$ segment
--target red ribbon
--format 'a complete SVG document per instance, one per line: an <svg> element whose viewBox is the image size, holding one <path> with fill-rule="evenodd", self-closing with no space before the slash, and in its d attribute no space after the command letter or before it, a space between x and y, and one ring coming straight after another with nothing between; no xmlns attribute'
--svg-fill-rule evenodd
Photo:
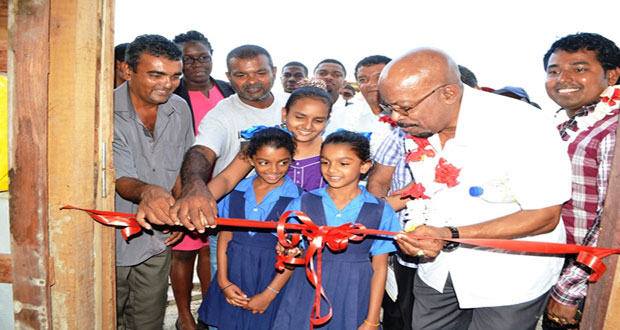
<svg viewBox="0 0 620 330"><path fill-rule="evenodd" d="M120 227L124 227L121 231L122 236L127 241L129 237L141 232L142 228L135 219L135 214L124 213L84 209L75 207L70 205L67 205L60 208L63 209L72 209L84 211L96 221L105 225Z"/></svg>
<svg viewBox="0 0 620 330"><path fill-rule="evenodd" d="M286 221L294 215L302 224L301 234L305 236L309 242L309 246L306 251L304 260L286 256L278 256L278 269L282 270L283 263L296 264L305 264L306 270L306 276L315 288L315 296L310 320L311 324L310 328L313 329L313 326L326 323L331 317L333 312L331 304L323 289L322 282L322 252L324 247L327 246L333 251L338 251L346 249L349 241L360 241L364 239L366 235L367 228L361 224L354 224L348 223L337 227L321 226L315 225L306 214L300 211L288 211L281 216L277 224L277 231L278 239L281 245L286 248L291 248L297 245L300 240L300 235L294 233L290 243L286 239L286 234L285 230L290 228L292 224L287 224ZM321 298L325 299L329 307L329 311L326 315L321 316L320 308ZM316 271L314 265L313 258L316 254ZM355 229L359 232L354 233ZM217 220L219 225L220 219Z"/></svg>
<svg viewBox="0 0 620 330"><path fill-rule="evenodd" d="M301 240L301 235L305 235L309 242L304 259L283 255L278 257L276 267L282 271L285 263L299 265L304 264L306 268L306 275L315 288L315 297L310 320L311 326L323 324L331 318L332 314L331 304L323 289L321 281L322 250L327 245L332 251L338 251L346 248L349 240L354 241L362 241L366 235L383 236L393 236L399 233L372 229L368 229L361 224L349 223L337 227L323 226L316 226L305 213L299 211L288 211L281 216L278 222L225 218L217 218L217 224L223 226L276 229L279 242L284 248L291 248L297 245ZM613 249L556 243L495 239L469 239L465 238L451 239L408 235L415 239L438 239L476 246L523 252L542 254L578 254L576 261L588 266L592 271L589 280L593 282L597 281L607 269L601 259L612 254L620 254L620 249ZM106 225L125 227L122 231L125 239L141 230L133 214L83 209L71 206L65 206L60 209L74 209L86 212L96 221ZM320 308L320 301L323 297L330 307L329 312L321 317ZM296 217L301 223L286 223L290 217ZM299 233L286 234L287 230L300 231ZM317 258L316 271L313 260L314 254Z"/></svg>

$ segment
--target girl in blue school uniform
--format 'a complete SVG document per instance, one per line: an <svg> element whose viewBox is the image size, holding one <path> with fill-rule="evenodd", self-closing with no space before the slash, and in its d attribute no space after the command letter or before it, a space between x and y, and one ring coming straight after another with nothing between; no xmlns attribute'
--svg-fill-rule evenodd
<svg viewBox="0 0 620 330"><path fill-rule="evenodd" d="M223 330L270 329L284 291L284 285L292 273L289 269L279 273L275 268L277 237L268 231L240 231L220 231L217 248L217 256L218 270L199 309L200 319L205 323ZM256 175L241 181L230 194L218 203L218 216L265 221L277 221L290 201L299 196L301 191L287 175L295 147L290 134L279 128L267 128L254 133L246 150L246 158L255 169Z"/></svg>
<svg viewBox="0 0 620 330"><path fill-rule="evenodd" d="M286 210L300 210L305 213L318 225L338 226L350 222L360 223L371 229L394 231L400 231L400 226L394 211L388 204L368 193L364 187L359 185L360 176L368 171L371 165L369 145L368 140L360 134L346 131L339 131L329 135L322 144L321 155L321 172L328 185L297 198L288 206ZM322 281L325 292L333 307L333 316L327 323L314 329L346 330L355 329L376 329L380 327L379 316L386 280L388 253L395 251L396 246L391 238L367 238L359 242L350 242L345 250L334 253L328 248L323 249ZM298 267L290 278L272 329L309 329L311 312L315 290L306 277L305 269ZM329 311L329 306L322 300L321 317Z"/></svg>

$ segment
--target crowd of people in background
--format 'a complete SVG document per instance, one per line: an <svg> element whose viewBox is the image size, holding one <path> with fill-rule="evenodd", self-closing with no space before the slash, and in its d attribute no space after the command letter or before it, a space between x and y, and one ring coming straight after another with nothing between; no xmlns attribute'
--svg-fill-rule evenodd
<svg viewBox="0 0 620 330"><path fill-rule="evenodd" d="M169 278L178 310L176 329L310 329L312 320L315 329L536 329L578 329L591 271L568 254L566 258L477 248L448 241L457 238L496 238L596 246L614 148L620 101L620 50L613 41L594 33L576 33L556 40L542 57L547 95L560 107L555 116L544 113L523 88L510 86L494 89L480 86L474 73L442 50L418 47L394 59L381 55L362 54L354 70L355 81L346 82L347 69L339 60L329 57L317 63L312 71L298 60L276 67L268 50L256 45L240 45L222 58L215 57L210 41L199 31L187 31L170 40L158 35L145 35L115 47L114 112L114 164L116 172L116 211L134 214L145 231L125 241L118 231L116 239L118 329L163 329ZM323 250L323 297L314 307L315 289L303 266L274 267L277 254L301 258L311 242L305 241L294 247L282 247L272 231L216 227L218 216L274 222L286 211L302 211L320 226L339 226L353 222L372 229L400 232L394 238L378 236L351 243L342 251ZM197 312L190 307L195 269L199 279L203 300ZM218 80L210 75L215 61L226 61L226 79ZM283 92L272 89L279 73ZM491 195L499 187L501 196Z"/></svg>

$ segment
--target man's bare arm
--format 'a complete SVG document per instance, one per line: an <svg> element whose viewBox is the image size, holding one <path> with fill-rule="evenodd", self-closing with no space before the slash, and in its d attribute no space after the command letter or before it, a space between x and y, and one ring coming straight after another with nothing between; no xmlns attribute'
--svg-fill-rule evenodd
<svg viewBox="0 0 620 330"><path fill-rule="evenodd" d="M229 165L208 183L207 187L217 201L233 190L236 186L252 169L252 167L245 156L243 149L237 155Z"/></svg>
<svg viewBox="0 0 620 330"><path fill-rule="evenodd" d="M180 196L170 210L170 215L175 223L184 225L190 229L195 229L203 233L206 227L214 227L216 223L217 209L217 204L207 187L207 186L216 157L215 153L210 149L204 146L196 145L189 149L186 154L181 169L181 180L182 186Z"/></svg>
<svg viewBox="0 0 620 330"><path fill-rule="evenodd" d="M375 163L371 172L368 179L367 190L376 197L380 198L386 196L390 188L391 180L395 167L387 166L377 163Z"/></svg>
<svg viewBox="0 0 620 330"><path fill-rule="evenodd" d="M171 194L163 188L155 185L151 185L134 178L122 177L116 180L116 190L120 196L126 199L138 204L138 209L136 219L141 226L147 229L153 229L149 223L161 225L174 225L174 221L169 216L169 210L175 201ZM144 219L148 219L148 222Z"/></svg>
<svg viewBox="0 0 620 330"><path fill-rule="evenodd" d="M389 190L391 185L392 176L396 167L387 166L377 163L374 164L373 170L369 177L367 189L370 193L377 197L382 198L396 211L400 211L406 207L406 202L411 199L401 199L399 194L392 196L387 196Z"/></svg>

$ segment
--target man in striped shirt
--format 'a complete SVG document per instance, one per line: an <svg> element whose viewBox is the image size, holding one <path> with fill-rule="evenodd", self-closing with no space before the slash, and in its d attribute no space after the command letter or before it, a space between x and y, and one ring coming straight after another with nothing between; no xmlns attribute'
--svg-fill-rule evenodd
<svg viewBox="0 0 620 330"><path fill-rule="evenodd" d="M611 41L597 34L589 33L577 33L557 40L544 56L544 65L547 73L546 88L548 95L562 108L557 112L561 122L558 128L563 139L567 144L568 153L572 163L572 198L563 205L561 216L567 232L567 243L591 246L597 246L600 218L606 195L609 172L610 172L618 122L618 101L609 102L611 109L602 107L601 94L610 86L617 85L620 74L620 49ZM546 315L549 319L564 325L578 323L575 319L579 306L586 296L589 270L574 261L567 261L559 281L552 289Z"/></svg>

